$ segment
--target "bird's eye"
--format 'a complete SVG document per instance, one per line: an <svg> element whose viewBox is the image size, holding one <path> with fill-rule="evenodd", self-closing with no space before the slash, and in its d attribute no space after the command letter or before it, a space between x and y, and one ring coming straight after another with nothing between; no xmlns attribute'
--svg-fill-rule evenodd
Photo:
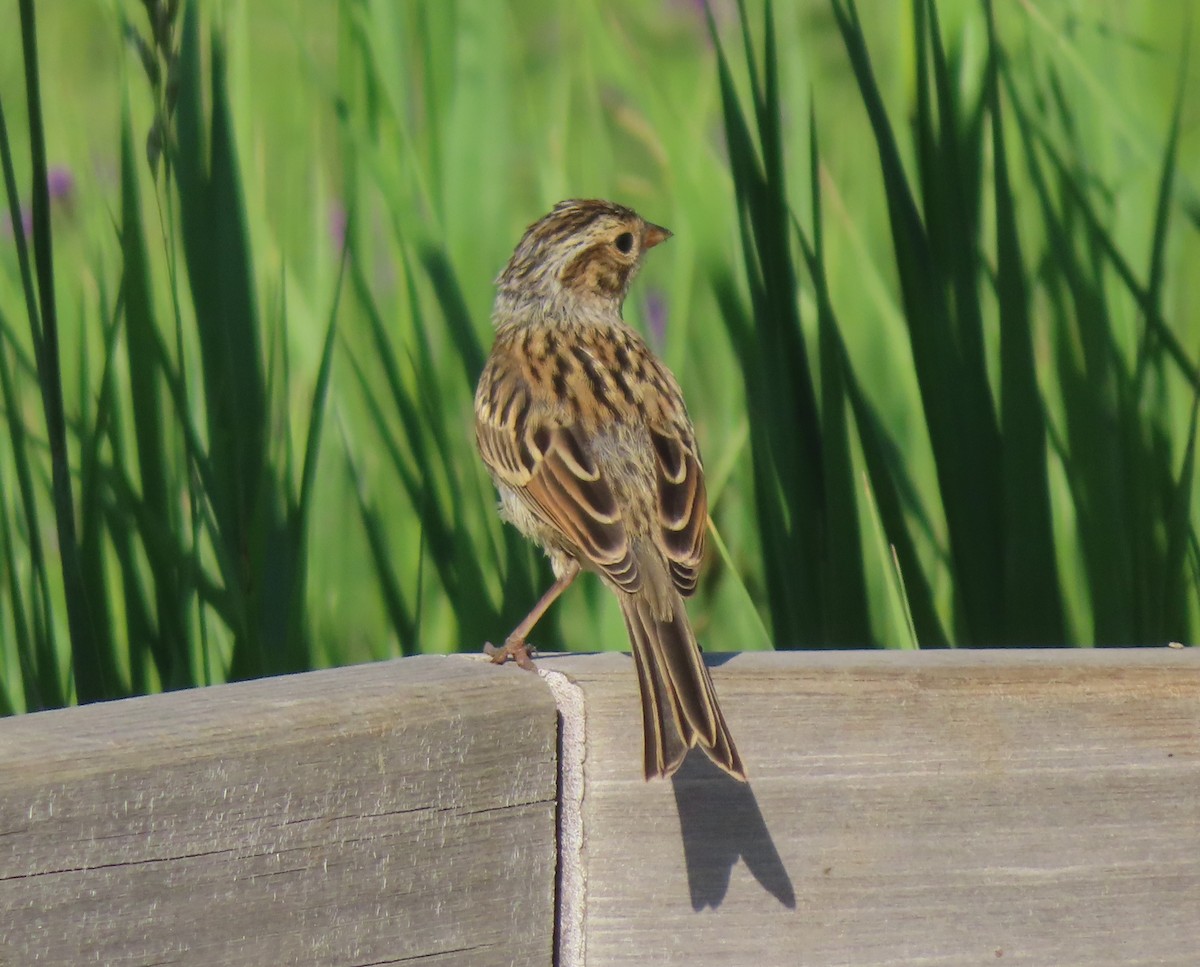
<svg viewBox="0 0 1200 967"><path fill-rule="evenodd" d="M623 254L628 254L632 251L634 240L632 233L628 232L624 232L615 238L615 247Z"/></svg>

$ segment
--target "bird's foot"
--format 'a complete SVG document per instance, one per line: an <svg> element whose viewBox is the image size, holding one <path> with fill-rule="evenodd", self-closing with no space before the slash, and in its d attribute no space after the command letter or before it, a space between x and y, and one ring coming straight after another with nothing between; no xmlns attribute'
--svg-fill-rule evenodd
<svg viewBox="0 0 1200 967"><path fill-rule="evenodd" d="M503 664L510 659L514 660L520 667L529 671L536 671L532 658L536 654L536 650L523 639L510 636L506 641L503 647L498 648L490 642L486 642L484 646L484 652L494 664Z"/></svg>

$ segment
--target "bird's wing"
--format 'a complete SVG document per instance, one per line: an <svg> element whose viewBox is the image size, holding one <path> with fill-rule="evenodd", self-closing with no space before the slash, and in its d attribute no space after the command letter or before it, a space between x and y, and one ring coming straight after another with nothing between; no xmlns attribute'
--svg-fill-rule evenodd
<svg viewBox="0 0 1200 967"><path fill-rule="evenodd" d="M682 596L690 596L696 589L698 571L703 557L708 511L707 498L702 468L693 434L685 416L683 422L678 420L648 427L656 458L657 502L662 539L673 582Z"/></svg>
<svg viewBox="0 0 1200 967"><path fill-rule="evenodd" d="M633 592L641 588L641 577L621 512L608 481L589 452L579 427L547 415L542 408L531 406L531 395L523 380L486 372L476 399L476 436L480 453L496 479L518 494L536 517L557 531L585 562L590 562L624 591Z"/></svg>

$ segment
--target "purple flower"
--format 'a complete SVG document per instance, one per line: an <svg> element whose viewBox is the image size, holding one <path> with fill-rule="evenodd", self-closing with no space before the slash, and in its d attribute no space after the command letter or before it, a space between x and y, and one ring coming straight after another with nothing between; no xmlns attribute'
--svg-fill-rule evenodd
<svg viewBox="0 0 1200 967"><path fill-rule="evenodd" d="M75 182L73 174L64 166L54 166L47 171L47 188L49 197L52 204L56 203L70 210L74 202ZM14 238L12 218L6 207L0 211L0 238L7 240ZM20 224L23 237L28 238L32 235L33 228L31 207L23 204L20 208Z"/></svg>
<svg viewBox="0 0 1200 967"><path fill-rule="evenodd" d="M644 297L643 308L652 343L657 351L661 351L664 344L668 317L666 297L660 290L651 288Z"/></svg>
<svg viewBox="0 0 1200 967"><path fill-rule="evenodd" d="M69 169L63 166L56 166L49 169L47 173L47 182L48 192L51 200L69 200L73 194L75 187L75 180Z"/></svg>

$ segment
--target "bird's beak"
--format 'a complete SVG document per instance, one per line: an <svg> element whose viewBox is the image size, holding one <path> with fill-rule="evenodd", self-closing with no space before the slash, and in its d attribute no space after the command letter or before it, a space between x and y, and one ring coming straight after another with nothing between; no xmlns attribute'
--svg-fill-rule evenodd
<svg viewBox="0 0 1200 967"><path fill-rule="evenodd" d="M668 229L652 223L646 223L642 238L642 248L647 249L651 248L665 241L671 237L673 233Z"/></svg>

